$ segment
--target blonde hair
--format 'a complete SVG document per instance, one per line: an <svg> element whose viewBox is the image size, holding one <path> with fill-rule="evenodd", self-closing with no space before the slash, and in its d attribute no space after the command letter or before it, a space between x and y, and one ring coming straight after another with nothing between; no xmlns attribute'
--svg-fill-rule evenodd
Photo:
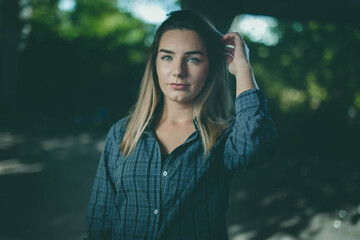
<svg viewBox="0 0 360 240"><path fill-rule="evenodd" d="M120 149L127 157L131 154L154 114L156 109L162 102L163 94L159 86L156 71L156 60L159 43L162 36L166 31L176 29L183 29L192 30L198 33L203 41L207 50L210 65L208 78L206 81L202 90L196 98L193 109L193 115L195 119L196 117L198 130L201 137L204 154L204 158L210 152L216 141L222 132L227 128L229 119L233 116L233 110L234 108L228 84L227 72L225 56L225 47L221 40L221 34L205 19L201 16L193 12L185 10L182 10L171 13L169 18L158 28L152 45L149 51L146 68L142 80L138 100L130 114L123 139L120 145Z"/></svg>

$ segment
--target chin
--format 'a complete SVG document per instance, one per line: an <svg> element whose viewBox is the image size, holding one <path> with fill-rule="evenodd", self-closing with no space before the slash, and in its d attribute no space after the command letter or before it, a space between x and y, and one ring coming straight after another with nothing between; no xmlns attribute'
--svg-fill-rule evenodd
<svg viewBox="0 0 360 240"><path fill-rule="evenodd" d="M172 101L180 103L188 103L192 101L194 99L190 97L175 97L171 99Z"/></svg>

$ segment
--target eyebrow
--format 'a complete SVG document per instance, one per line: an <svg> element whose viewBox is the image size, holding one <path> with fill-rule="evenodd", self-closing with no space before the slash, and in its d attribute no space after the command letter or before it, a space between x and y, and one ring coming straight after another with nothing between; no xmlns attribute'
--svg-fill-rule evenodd
<svg viewBox="0 0 360 240"><path fill-rule="evenodd" d="M185 52L185 55L193 55L198 54L204 56L204 53L201 51L193 50L195 51L191 51ZM159 52L162 52L170 54L175 54L175 52L168 50L164 49L160 49Z"/></svg>

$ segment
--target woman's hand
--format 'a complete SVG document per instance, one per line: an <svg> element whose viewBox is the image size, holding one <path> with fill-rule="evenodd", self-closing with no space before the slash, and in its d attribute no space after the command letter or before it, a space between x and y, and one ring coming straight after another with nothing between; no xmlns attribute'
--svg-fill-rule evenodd
<svg viewBox="0 0 360 240"><path fill-rule="evenodd" d="M229 72L236 77L236 83L237 95L244 91L257 87L249 61L249 52L247 47L245 43L239 34L235 32L231 32L223 36L223 41L226 46L227 61Z"/></svg>

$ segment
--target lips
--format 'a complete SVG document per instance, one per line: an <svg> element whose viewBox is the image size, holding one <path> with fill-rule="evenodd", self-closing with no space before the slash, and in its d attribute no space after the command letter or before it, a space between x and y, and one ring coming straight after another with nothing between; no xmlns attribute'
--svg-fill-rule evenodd
<svg viewBox="0 0 360 240"><path fill-rule="evenodd" d="M171 87L178 90L184 89L188 86L190 85L186 84L179 84L174 83L170 84L170 86Z"/></svg>

